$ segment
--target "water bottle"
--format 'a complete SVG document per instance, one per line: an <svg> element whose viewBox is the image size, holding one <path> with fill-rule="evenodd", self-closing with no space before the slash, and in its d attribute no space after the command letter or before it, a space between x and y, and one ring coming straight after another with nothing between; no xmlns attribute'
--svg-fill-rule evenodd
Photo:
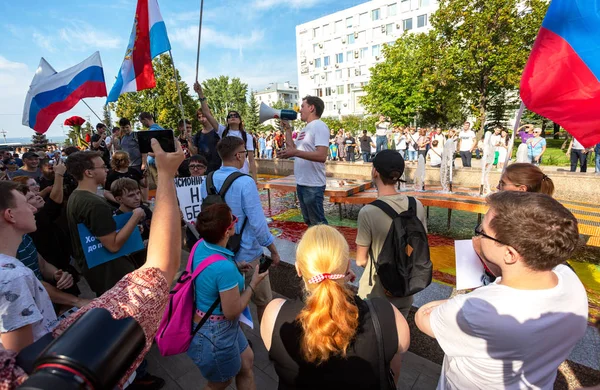
<svg viewBox="0 0 600 390"><path fill-rule="evenodd" d="M154 211L155 205L155 199L154 197L152 198L151 199L149 203L149 207L151 211Z"/></svg>

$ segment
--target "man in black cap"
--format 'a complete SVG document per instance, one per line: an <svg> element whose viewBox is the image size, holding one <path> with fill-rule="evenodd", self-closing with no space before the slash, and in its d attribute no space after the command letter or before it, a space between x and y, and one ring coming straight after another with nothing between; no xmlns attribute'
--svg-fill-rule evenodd
<svg viewBox="0 0 600 390"><path fill-rule="evenodd" d="M26 176L34 179L39 182L39 180L42 175L42 173L39 167L39 155L34 152L29 151L29 152L24 153L23 158L24 166L19 169L12 174L11 177Z"/></svg>
<svg viewBox="0 0 600 390"><path fill-rule="evenodd" d="M387 296L378 278L375 268L370 273L371 262L378 257L391 226L392 220L384 211L373 205L365 205L360 211L358 217L358 230L356 240L357 247L356 260L357 265L365 268L359 283L358 295L363 299L375 297L386 297L406 318L414 300L412 296L400 298ZM396 212L401 213L408 209L408 197L402 193L398 193L396 189L404 172L405 164L403 157L395 150L382 150L373 158L372 180L378 191L378 198L392 207ZM417 216L427 230L425 211L421 202L415 199ZM371 248L373 259L368 253Z"/></svg>

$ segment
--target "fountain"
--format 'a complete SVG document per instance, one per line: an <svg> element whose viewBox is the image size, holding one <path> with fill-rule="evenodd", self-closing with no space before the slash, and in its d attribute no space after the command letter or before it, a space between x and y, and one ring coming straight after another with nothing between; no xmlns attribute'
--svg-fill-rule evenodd
<svg viewBox="0 0 600 390"><path fill-rule="evenodd" d="M419 155L418 159L417 168L415 173L414 184L414 189L417 191L425 191L425 177L426 173L425 160L423 155Z"/></svg>
<svg viewBox="0 0 600 390"><path fill-rule="evenodd" d="M406 169L405 169L398 183L398 189L401 191L406 191Z"/></svg>
<svg viewBox="0 0 600 390"><path fill-rule="evenodd" d="M485 196L491 192L489 181L489 175L493 167L495 148L491 143L491 132L486 132L485 135L483 145L483 157L481 161L482 167L482 173L480 189L480 195Z"/></svg>
<svg viewBox="0 0 600 390"><path fill-rule="evenodd" d="M442 160L440 171L440 180L442 188L442 192L447 193L452 191L452 177L453 163L456 144L454 139L449 139L445 143L441 158Z"/></svg>

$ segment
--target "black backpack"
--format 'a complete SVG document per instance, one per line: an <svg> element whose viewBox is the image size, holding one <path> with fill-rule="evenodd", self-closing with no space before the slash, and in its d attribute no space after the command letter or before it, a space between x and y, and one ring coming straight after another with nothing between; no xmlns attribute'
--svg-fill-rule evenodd
<svg viewBox="0 0 600 390"><path fill-rule="evenodd" d="M226 178L219 192L217 192L213 182L214 171L208 174L206 181L207 197L203 200L201 208L202 210L211 205L216 204L221 204L225 203L225 195L235 180L239 178L247 175L240 172L234 172ZM246 216L240 232L230 237L227 246L233 253L237 253L240 248L242 235L248 219Z"/></svg>
<svg viewBox="0 0 600 390"><path fill-rule="evenodd" d="M383 287L389 295L396 297L405 297L410 296L426 288L432 282L432 263L430 259L430 254L427 235L423 225L416 215L416 202L414 197L408 197L409 209L399 214L388 204L381 200L376 200L370 204L382 210L393 220L379 255L376 260L371 247L369 253L372 260L370 270L369 285L372 286L372 270L374 265Z"/></svg>

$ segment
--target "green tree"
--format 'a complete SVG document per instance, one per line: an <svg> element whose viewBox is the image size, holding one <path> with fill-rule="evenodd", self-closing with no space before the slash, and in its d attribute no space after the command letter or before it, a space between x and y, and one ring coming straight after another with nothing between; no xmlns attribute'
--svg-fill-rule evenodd
<svg viewBox="0 0 600 390"><path fill-rule="evenodd" d="M431 22L433 29L431 34L435 36L436 43L432 48L436 50L432 56L439 62L430 74L439 84L453 84L470 105L471 109L476 116L479 129L483 130L492 97L518 89L522 72L549 3L544 0L440 0L438 10L432 15Z"/></svg>
<svg viewBox="0 0 600 390"><path fill-rule="evenodd" d="M145 111L153 114L156 122L166 128L177 129L177 125L182 116L179 104L179 99L171 58L167 53L153 59L153 65L156 83L156 87L142 91L122 94L116 103L111 103L110 108L113 109L120 118L128 118L133 122L137 121L140 113ZM197 120L195 115L198 105L190 95L190 90L186 83L182 81L178 70L176 75L180 87L186 119L191 119L194 127L198 128Z"/></svg>
<svg viewBox="0 0 600 390"><path fill-rule="evenodd" d="M109 105L104 105L103 108L103 120L102 122L110 129L112 129L113 125L112 118L112 114Z"/></svg>
<svg viewBox="0 0 600 390"><path fill-rule="evenodd" d="M251 91L246 112L246 116L244 118L244 122L245 130L251 133L257 133L260 131L259 114L259 105L255 97L254 91Z"/></svg>
<svg viewBox="0 0 600 390"><path fill-rule="evenodd" d="M238 111L243 118L247 118L248 103L246 99L248 92L248 88L247 84L241 82L239 78L233 78L230 80L228 76L220 76L218 77L205 80L202 84L203 91L210 109L217 122L224 124L226 120L227 113L231 110Z"/></svg>

